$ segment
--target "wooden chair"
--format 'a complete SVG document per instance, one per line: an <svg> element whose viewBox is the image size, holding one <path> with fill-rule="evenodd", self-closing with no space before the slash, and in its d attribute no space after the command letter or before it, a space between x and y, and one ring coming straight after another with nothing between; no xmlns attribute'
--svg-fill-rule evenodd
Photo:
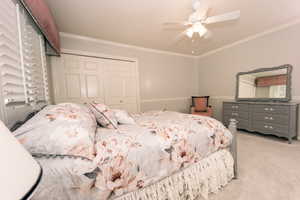
<svg viewBox="0 0 300 200"><path fill-rule="evenodd" d="M213 115L213 110L211 106L209 104L209 96L192 96L191 114L205 116L212 117Z"/></svg>

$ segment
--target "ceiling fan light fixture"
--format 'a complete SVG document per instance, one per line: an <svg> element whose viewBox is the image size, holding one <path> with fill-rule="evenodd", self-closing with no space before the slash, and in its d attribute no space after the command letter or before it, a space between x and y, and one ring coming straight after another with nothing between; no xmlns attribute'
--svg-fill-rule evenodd
<svg viewBox="0 0 300 200"><path fill-rule="evenodd" d="M194 32L193 28L189 28L186 32L186 35L190 38L192 38L194 33Z"/></svg>
<svg viewBox="0 0 300 200"><path fill-rule="evenodd" d="M203 32L206 28L199 22L196 23L192 26L193 30L193 31L197 33L198 32Z"/></svg>
<svg viewBox="0 0 300 200"><path fill-rule="evenodd" d="M203 25L203 29L201 29L198 33L200 36L201 37L205 35L208 31Z"/></svg>

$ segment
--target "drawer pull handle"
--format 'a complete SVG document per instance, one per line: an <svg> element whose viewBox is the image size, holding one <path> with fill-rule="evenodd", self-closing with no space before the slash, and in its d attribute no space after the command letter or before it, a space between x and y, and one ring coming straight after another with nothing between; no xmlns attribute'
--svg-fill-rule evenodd
<svg viewBox="0 0 300 200"><path fill-rule="evenodd" d="M270 108L270 111L274 111L274 109L272 108Z"/></svg>
<svg viewBox="0 0 300 200"><path fill-rule="evenodd" d="M273 120L273 117L265 117L265 120Z"/></svg>
<svg viewBox="0 0 300 200"><path fill-rule="evenodd" d="M265 125L264 128L269 129L274 129L273 126L269 126Z"/></svg>
<svg viewBox="0 0 300 200"><path fill-rule="evenodd" d="M264 108L265 111L269 111L269 108Z"/></svg>

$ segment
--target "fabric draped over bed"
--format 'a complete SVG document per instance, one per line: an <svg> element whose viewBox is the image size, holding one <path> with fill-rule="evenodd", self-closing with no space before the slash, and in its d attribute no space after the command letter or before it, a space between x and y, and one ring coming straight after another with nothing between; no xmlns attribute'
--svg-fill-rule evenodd
<svg viewBox="0 0 300 200"><path fill-rule="evenodd" d="M211 192L215 192L230 181L233 176L233 159L227 149L231 143L232 135L221 123L212 118L165 111L157 111L133 115L134 124L123 125L119 124L117 129L109 129L100 127L96 128L96 118L86 106L68 103L50 106L45 108L14 133L27 150L34 154L45 170L44 178L39 190L33 199L51 200L64 195L76 200L78 196L85 196L84 200L95 199L103 200L121 198L121 200L158 199L152 195L159 195L163 199L180 199L184 197L193 195L205 197ZM78 193L77 197L73 196L75 191Z"/></svg>
<svg viewBox="0 0 300 200"><path fill-rule="evenodd" d="M94 160L95 164L99 167L100 171L97 177L95 186L104 193L100 196L119 196L125 193L143 188L185 168L199 162L213 153L229 146L233 135L219 122L214 119L207 117L196 116L173 112L166 112L158 111L135 115L136 125L125 125L119 126L117 130L101 128L98 128L96 136L96 156Z"/></svg>

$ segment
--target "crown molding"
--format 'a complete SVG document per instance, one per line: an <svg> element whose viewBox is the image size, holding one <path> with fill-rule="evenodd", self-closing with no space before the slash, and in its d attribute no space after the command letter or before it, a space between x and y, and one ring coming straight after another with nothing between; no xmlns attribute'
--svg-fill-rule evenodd
<svg viewBox="0 0 300 200"><path fill-rule="evenodd" d="M138 60L137 58L133 58L117 56L105 54L100 53L96 53L87 51L83 51L71 49L66 49L62 48L61 50L61 54L72 54L82 56L91 56L101 58L107 58L112 59L125 61L132 62L138 62Z"/></svg>
<svg viewBox="0 0 300 200"><path fill-rule="evenodd" d="M178 53L167 51L159 50L148 48L137 46L124 44L101 39L85 36L69 33L63 32L61 32L59 33L61 37L68 37L74 39L83 40L87 41L92 42L103 44L110 45L118 47L129 48L137 50L150 52L154 53L170 55L175 56L179 56L183 57L192 58L196 59L198 56L196 56L185 54Z"/></svg>
<svg viewBox="0 0 300 200"><path fill-rule="evenodd" d="M243 39L224 46L211 51L205 53L197 57L200 59L217 53L222 51L233 47L250 41L257 39L270 34L286 29L292 26L296 25L300 23L300 19L296 19L298 20L295 20L286 24L281 25L265 31L248 37Z"/></svg>

